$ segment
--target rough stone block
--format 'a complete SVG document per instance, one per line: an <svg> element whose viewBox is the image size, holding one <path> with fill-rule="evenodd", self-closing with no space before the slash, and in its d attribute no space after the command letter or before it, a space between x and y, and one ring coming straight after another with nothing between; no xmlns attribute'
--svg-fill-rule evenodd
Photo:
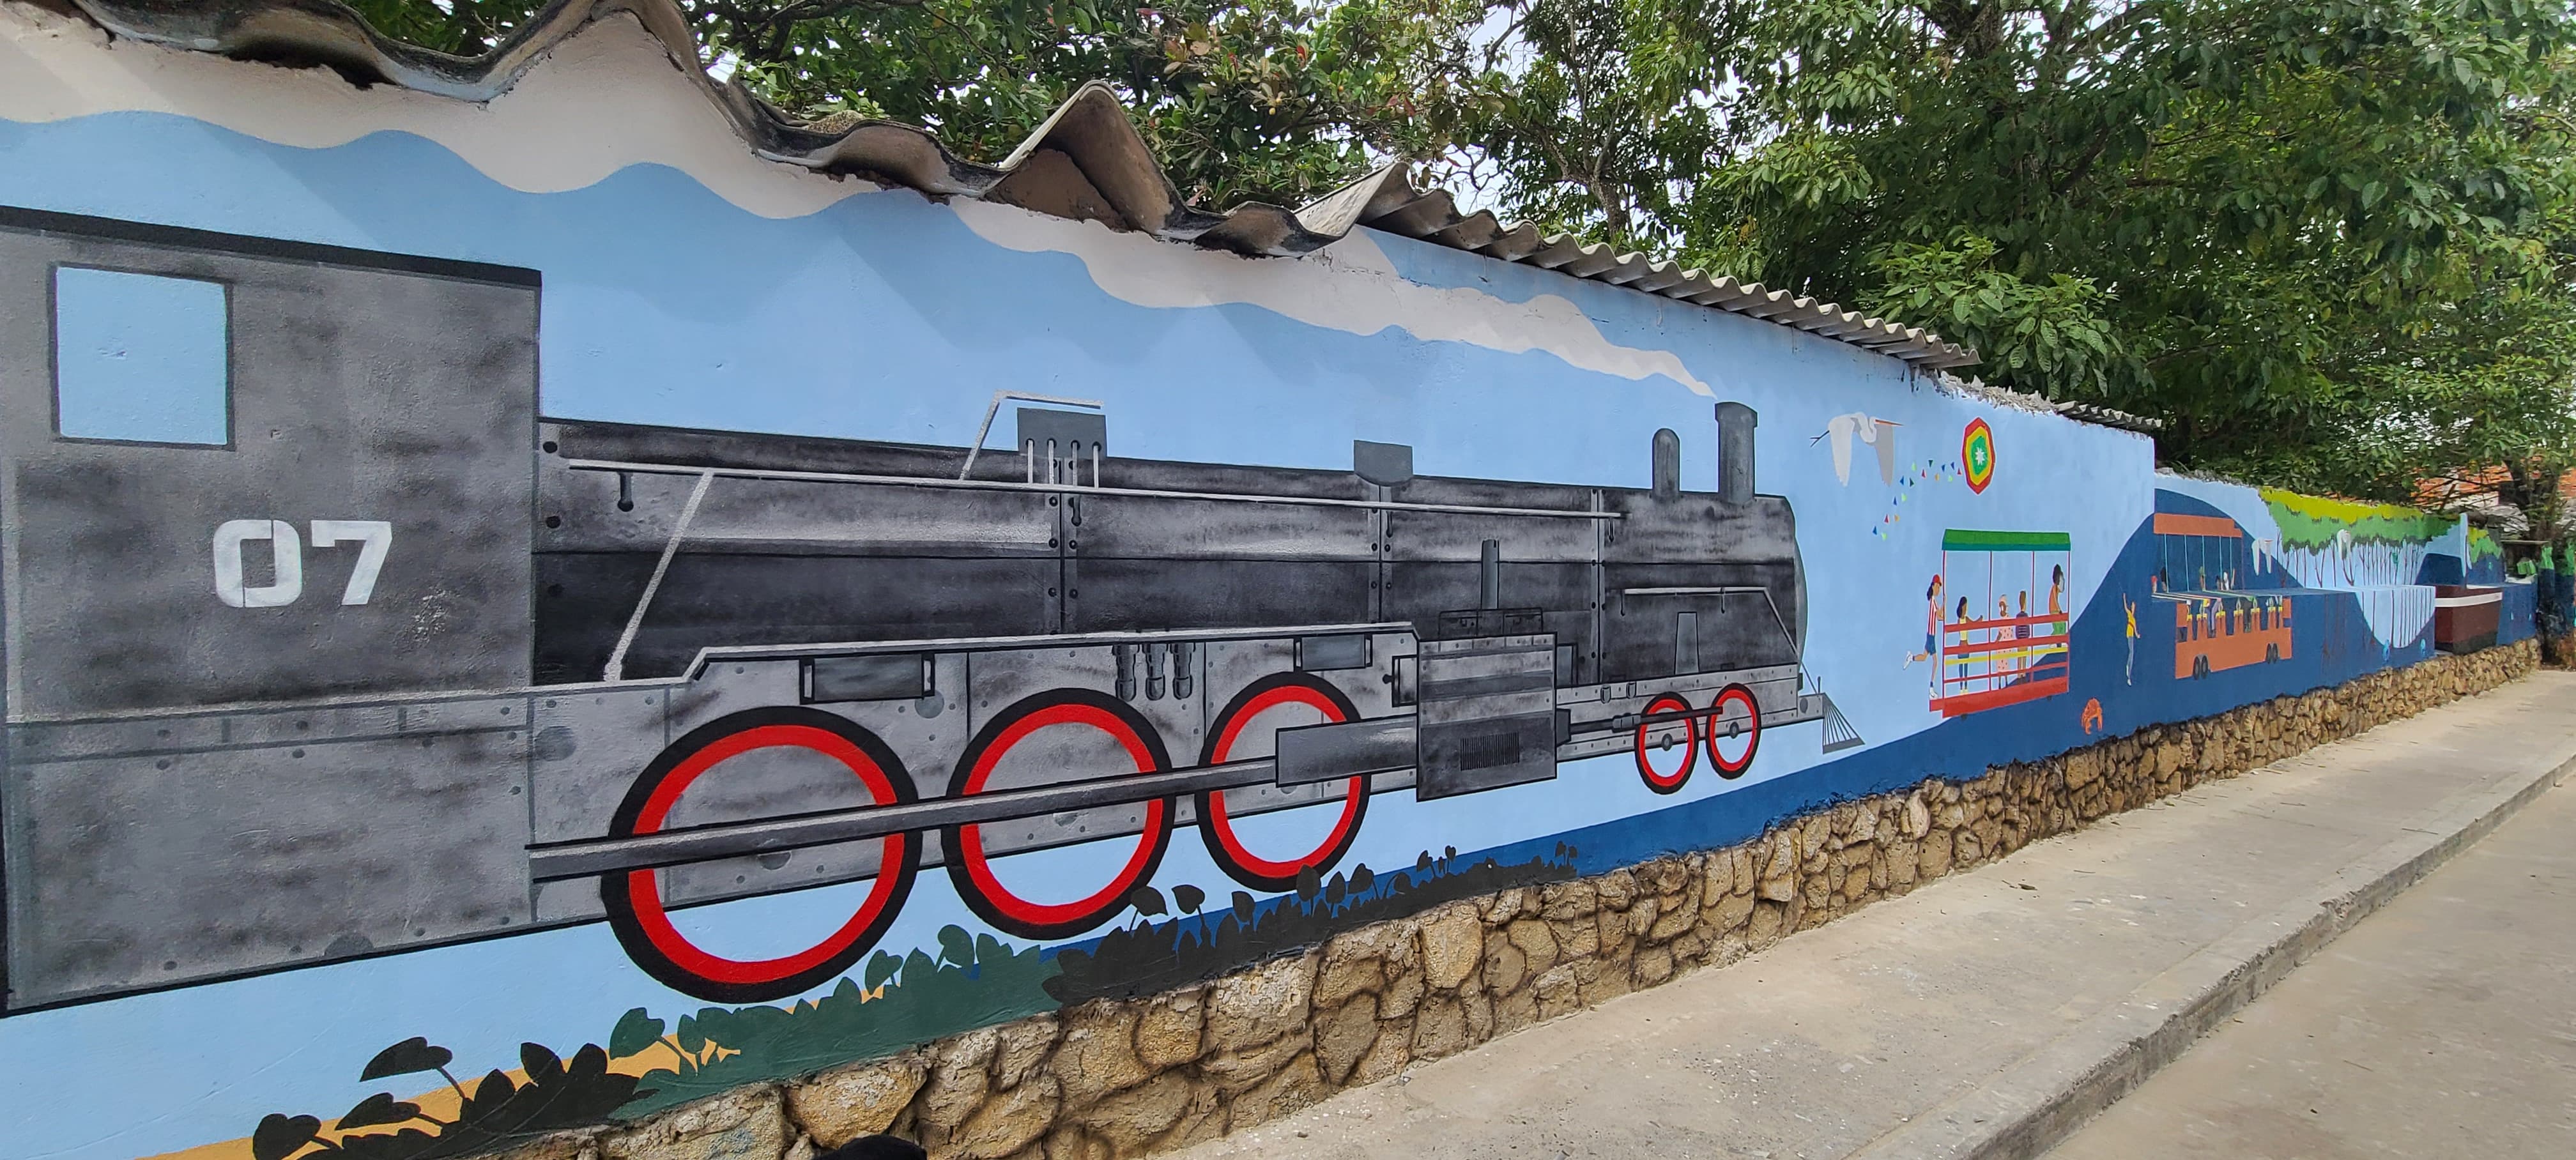
<svg viewBox="0 0 2576 1160"><path fill-rule="evenodd" d="M1411 1044L1414 1032L1414 1021L1408 1018L1382 1020L1370 1051L1363 1057L1345 1081L1349 1086L1376 1082L1399 1073L1411 1062Z"/></svg>
<svg viewBox="0 0 2576 1160"><path fill-rule="evenodd" d="M1210 1051L1235 1052L1264 1045L1305 1030L1317 956L1311 953L1278 959L1214 982L1208 1000L1207 1032Z"/></svg>
<svg viewBox="0 0 2576 1160"><path fill-rule="evenodd" d="M1720 851L1709 854L1702 863L1703 879L1701 893L1702 906L1707 907L1716 905L1719 900L1734 890L1732 851Z"/></svg>
<svg viewBox="0 0 2576 1160"><path fill-rule="evenodd" d="M1481 991L1464 991L1460 997L1461 1007L1465 1017L1467 1041L1470 1046L1484 1043L1492 1037L1494 1025L1491 996Z"/></svg>
<svg viewBox="0 0 2576 1160"><path fill-rule="evenodd" d="M1673 955L1663 947L1653 947L1638 953L1634 961L1632 973L1636 984L1641 987L1658 985L1670 979L1674 973Z"/></svg>
<svg viewBox="0 0 2576 1160"><path fill-rule="evenodd" d="M1379 998L1380 1018L1401 1018L1410 1016L1427 990L1427 980L1418 953L1400 964L1390 964L1390 977Z"/></svg>
<svg viewBox="0 0 2576 1160"><path fill-rule="evenodd" d="M1595 883L1600 905L1607 908L1624 909L1633 903L1639 893L1636 877L1631 870L1620 869L1598 877Z"/></svg>
<svg viewBox="0 0 2576 1160"><path fill-rule="evenodd" d="M1765 900L1758 904L1750 918L1747 930L1748 946L1756 953L1776 943L1783 933L1786 922L1786 911L1782 903Z"/></svg>
<svg viewBox="0 0 2576 1160"><path fill-rule="evenodd" d="M913 1107L919 1123L943 1133L965 1123L991 1092L989 1065L999 1043L998 1030L988 1027L966 1032L933 1046L928 1081Z"/></svg>
<svg viewBox="0 0 2576 1160"><path fill-rule="evenodd" d="M1334 1085L1343 1084L1362 1059L1374 1048L1379 1028L1377 1004L1374 996L1361 995L1318 1019L1314 1035L1314 1051L1324 1079Z"/></svg>
<svg viewBox="0 0 2576 1160"><path fill-rule="evenodd" d="M1307 1036L1299 1035L1280 1039L1263 1046L1236 1051L1213 1053L1199 1064L1201 1076L1214 1083L1221 1094L1230 1098L1259 1085L1273 1076L1292 1059L1309 1052L1310 1042Z"/></svg>
<svg viewBox="0 0 2576 1160"><path fill-rule="evenodd" d="M1591 914L1567 920L1552 920L1548 926L1558 946L1561 959L1580 960L1598 955L1600 944L1598 927Z"/></svg>
<svg viewBox="0 0 2576 1160"><path fill-rule="evenodd" d="M740 1089L687 1105L628 1130L607 1132L598 1142L602 1160L781 1160L792 1137L779 1089L765 1086Z"/></svg>
<svg viewBox="0 0 2576 1160"><path fill-rule="evenodd" d="M1062 1038L1051 1066L1067 1105L1081 1107L1110 1093L1143 1083L1153 1073L1138 1056L1134 1047L1141 1011L1128 1005L1093 1001L1064 1013Z"/></svg>
<svg viewBox="0 0 2576 1160"><path fill-rule="evenodd" d="M1188 1078L1177 1072L1166 1072L1134 1088L1103 1099L1072 1117L1088 1131L1108 1143L1114 1156L1131 1156L1141 1154L1158 1137L1172 1129L1189 1110L1192 1087Z"/></svg>
<svg viewBox="0 0 2576 1160"><path fill-rule="evenodd" d="M1326 1090L1313 1055L1297 1056L1261 1085L1233 1097L1227 1119L1227 1131L1236 1131L1283 1116L1319 1102Z"/></svg>
<svg viewBox="0 0 2576 1160"><path fill-rule="evenodd" d="M1531 991L1537 1000L1540 1019L1552 1019L1579 1009L1581 1005L1579 986L1572 963L1559 965L1540 975L1533 983Z"/></svg>
<svg viewBox="0 0 2576 1160"><path fill-rule="evenodd" d="M1053 1124L1058 1106L1058 1092L1053 1076L1041 1076L986 1101L952 1135L941 1155L959 1160L1005 1160L1040 1139Z"/></svg>
<svg viewBox="0 0 2576 1160"><path fill-rule="evenodd" d="M1499 1038L1533 1024L1539 1020L1537 996L1534 987L1518 991L1495 1001L1492 1010L1492 1037Z"/></svg>
<svg viewBox="0 0 2576 1160"><path fill-rule="evenodd" d="M1426 915L1421 925L1424 968L1428 982L1435 991L1457 990L1472 974L1482 956L1484 931L1475 908L1471 904L1454 903Z"/></svg>
<svg viewBox="0 0 2576 1160"><path fill-rule="evenodd" d="M1552 922L1588 918L1599 906L1598 892L1593 882L1587 879L1578 879L1573 881L1547 884L1542 890L1542 916Z"/></svg>
<svg viewBox="0 0 2576 1160"><path fill-rule="evenodd" d="M1417 1012L1411 1051L1412 1058L1418 1060L1442 1058L1464 1048L1468 1042L1464 1008L1454 996L1438 995L1426 1000Z"/></svg>
<svg viewBox="0 0 2576 1160"><path fill-rule="evenodd" d="M928 1064L919 1053L909 1054L837 1069L785 1088L788 1111L796 1125L825 1149L836 1148L855 1138L886 1131L927 1080Z"/></svg>
<svg viewBox="0 0 2576 1160"><path fill-rule="evenodd" d="M1514 921L1503 933L1513 947L1524 955L1526 971L1533 973L1543 972L1557 961L1559 949L1554 935L1546 922L1526 918ZM1493 983L1499 991L1510 989ZM1489 971L1488 982L1492 985L1492 977Z"/></svg>
<svg viewBox="0 0 2576 1160"><path fill-rule="evenodd" d="M1319 1007L1338 1006L1354 995L1375 992L1384 985L1381 943L1384 929L1398 924L1376 924L1366 928L1335 937L1325 944L1319 965L1312 1000Z"/></svg>
<svg viewBox="0 0 2576 1160"><path fill-rule="evenodd" d="M1698 914L1696 906L1676 906L1666 910L1659 905L1657 914L1642 935L1650 942L1663 942L1674 938L1689 930L1697 920Z"/></svg>
<svg viewBox="0 0 2576 1160"><path fill-rule="evenodd" d="M1528 969L1528 957L1512 944L1505 931L1489 931L1485 936L1482 978L1485 986L1498 993L1511 991L1519 987L1526 977Z"/></svg>
<svg viewBox="0 0 2576 1160"><path fill-rule="evenodd" d="M1000 1026L994 1067L996 1087L1006 1090L1017 1085L1038 1070L1046 1061L1055 1044L1058 1026L1056 1016L1041 1014Z"/></svg>
<svg viewBox="0 0 2576 1160"><path fill-rule="evenodd" d="M1148 1003L1140 1016L1135 1035L1136 1052L1139 1060L1150 1070L1157 1071L1194 1061L1201 1054L1206 1008L1206 988L1195 988L1159 996Z"/></svg>

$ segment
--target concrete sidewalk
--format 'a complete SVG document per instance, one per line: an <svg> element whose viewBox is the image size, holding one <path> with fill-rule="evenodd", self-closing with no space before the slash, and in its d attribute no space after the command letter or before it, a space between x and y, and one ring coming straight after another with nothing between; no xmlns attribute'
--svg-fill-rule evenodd
<svg viewBox="0 0 2576 1160"><path fill-rule="evenodd" d="M2563 783L2340 939L2049 1154L2049 1160L2331 1160L2394 1157L2542 1160L2576 1153L2576 909L2576 784Z"/></svg>
<svg viewBox="0 0 2576 1160"><path fill-rule="evenodd" d="M2534 798L2576 761L2576 674L2546 673L2092 826L1788 939L1760 955L1530 1029L1178 1156L1293 1158L1871 1157L2033 1157L2181 1052L2303 959Z"/></svg>

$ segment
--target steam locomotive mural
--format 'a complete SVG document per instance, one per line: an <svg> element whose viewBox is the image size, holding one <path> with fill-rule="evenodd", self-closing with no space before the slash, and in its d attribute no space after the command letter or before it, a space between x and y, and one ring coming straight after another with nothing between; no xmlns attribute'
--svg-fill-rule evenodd
<svg viewBox="0 0 2576 1160"><path fill-rule="evenodd" d="M1717 403L1718 487L1685 489L1680 434L1652 432L1647 489L1417 476L1408 447L1360 442L1347 472L1120 458L1099 407L1003 392L984 419L1017 427L1007 448L921 446L540 420L537 410L538 277L532 272L44 215L0 230L7 522L6 950L11 1011L569 923L608 921L637 965L679 991L722 1002L776 999L833 978L871 949L922 872L938 868L993 928L1034 939L1075 936L1118 915L1184 826L1246 887L1280 891L1336 865L1381 792L1435 799L1552 779L1569 760L1626 753L1653 790L1743 774L1772 729L1823 720L1829 749L1860 743L1801 668L1807 606L1791 505L1755 491L1754 411ZM208 282L223 288L225 442L185 444L62 435L44 327L64 269ZM793 954L742 959L698 945L674 911L829 884L865 884L846 923ZM1081 843L1116 852L1113 873L1070 892L1011 869L1013 856ZM1254 841L1249 818L1303 810L1312 845Z"/></svg>

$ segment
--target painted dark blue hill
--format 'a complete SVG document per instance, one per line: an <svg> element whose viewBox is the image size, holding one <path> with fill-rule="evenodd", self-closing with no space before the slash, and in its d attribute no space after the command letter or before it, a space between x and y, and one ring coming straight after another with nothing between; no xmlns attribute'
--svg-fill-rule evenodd
<svg viewBox="0 0 2576 1160"><path fill-rule="evenodd" d="M2070 689L2059 695L1962 716L1794 773L1646 814L1438 858L1438 867L1382 873L1377 887L1352 890L1349 905L1389 891L1400 877L1426 897L1449 895L1431 884L1461 868L1545 868L1544 878L1597 874L1671 854L1727 847L1755 838L1777 821L1845 801L1908 788L1929 779L1964 780L1981 777L1991 768L2040 759L2159 725L2190 721L2266 700L2339 685L2375 671L2417 663L2434 656L2429 625L2411 641L2385 646L2371 635L2354 592L2289 586L2276 568L2240 577L2254 586L2244 593L2293 602L2291 655L2194 677L2175 678L2174 602L2154 598L2162 549L2151 521L2140 525L2121 548L2099 589L2071 627ZM2156 509L2170 514L2224 516L2219 509L2189 496L2159 490ZM1147 937L1205 934L1209 917L1151 924ZM1260 899L1257 913L1302 905L1292 896ZM1100 937L1050 948L1098 954ZM2136 606L2138 635L2133 643L2126 633L2126 606ZM2098 701L2102 716L2086 729L2086 706ZM1802 743L1802 732L1770 740L1774 745ZM1602 776L1602 770L1578 767L1565 776ZM1218 972L1234 964L1209 963Z"/></svg>
<svg viewBox="0 0 2576 1160"><path fill-rule="evenodd" d="M2428 633L2397 648L2384 647L2371 637L2353 593L2310 589L2279 590L2294 603L2292 656L2190 679L2175 679L2171 605L2150 597L2158 549L2151 524L2142 524L2123 547L2104 583L2073 626L2069 692L1960 717L1786 776L1632 818L1464 854L1509 865L1549 856L1559 842L1576 848L1576 871L1590 875L1667 854L1723 847L1756 837L1775 820L1844 801L1912 786L1930 778L1973 779L1995 766L2035 760L2147 728L2214 715L2243 705L2341 684L2380 669L2415 663L2433 656ZM2122 597L2139 605L2135 668L2129 671ZM2084 706L2098 699L2103 719L2089 736L2083 727ZM2203 504L2175 495L2172 511Z"/></svg>

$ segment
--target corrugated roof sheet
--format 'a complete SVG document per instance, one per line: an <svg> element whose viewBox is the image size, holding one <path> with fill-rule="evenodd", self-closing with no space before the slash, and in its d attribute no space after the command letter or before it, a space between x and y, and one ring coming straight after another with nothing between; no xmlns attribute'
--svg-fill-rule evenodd
<svg viewBox="0 0 2576 1160"><path fill-rule="evenodd" d="M671 0L559 0L480 58L455 57L385 38L334 0L67 0L110 32L130 39L251 60L327 65L358 83L384 83L457 100L484 102L503 93L554 44L607 15L628 14L665 45L676 65L703 87L757 156L814 170L900 185L934 196L976 198L1247 255L1290 256L1318 250L1361 226L1756 318L1892 356L1927 371L1973 364L1977 354L1928 331L1844 310L1833 304L1541 231L1527 223L1505 224L1486 211L1462 214L1446 191L1416 189L1403 166L1389 166L1298 208L1248 202L1217 213L1186 204L1111 88L1093 83L1073 95L1007 157L991 165L960 158L922 127L882 121L821 125L791 120L738 85L706 78L687 15Z"/></svg>

